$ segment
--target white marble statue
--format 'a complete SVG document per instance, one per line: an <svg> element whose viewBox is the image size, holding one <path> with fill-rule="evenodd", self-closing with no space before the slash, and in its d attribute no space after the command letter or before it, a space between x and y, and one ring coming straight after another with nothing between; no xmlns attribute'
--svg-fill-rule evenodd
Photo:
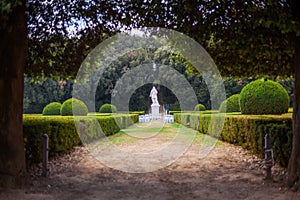
<svg viewBox="0 0 300 200"><path fill-rule="evenodd" d="M159 105L158 102L158 97L157 96L158 92L156 88L154 87L156 86L153 86L151 92L150 91L150 96L152 101L152 105Z"/></svg>

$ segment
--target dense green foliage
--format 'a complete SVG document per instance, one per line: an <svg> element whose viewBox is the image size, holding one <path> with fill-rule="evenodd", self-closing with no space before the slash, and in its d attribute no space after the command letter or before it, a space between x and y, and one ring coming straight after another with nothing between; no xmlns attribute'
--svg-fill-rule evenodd
<svg viewBox="0 0 300 200"><path fill-rule="evenodd" d="M238 94L236 94L231 96L221 103L219 110L222 113L229 112L227 113L234 112L240 112L240 95Z"/></svg>
<svg viewBox="0 0 300 200"><path fill-rule="evenodd" d="M109 104L104 104L100 107L99 112L102 113L116 113L117 111L117 109L115 105Z"/></svg>
<svg viewBox="0 0 300 200"><path fill-rule="evenodd" d="M254 153L263 157L264 153L264 137L267 132L271 135L272 147L274 154L274 158L276 162L285 167L287 166L291 152L292 142L292 120L291 115L281 116L271 115L265 116L255 115L257 116L237 115L226 115L224 125L220 136L216 135L214 130L220 129L218 122L221 116L217 114L209 115L211 114L205 114L177 113L173 115L175 121L184 125L187 125L201 133L208 134L227 142L240 145ZM214 120L214 124L211 131L209 127L213 116Z"/></svg>
<svg viewBox="0 0 300 200"><path fill-rule="evenodd" d="M45 115L60 115L60 112L62 104L58 102L53 102L49 104L44 107L42 114Z"/></svg>
<svg viewBox="0 0 300 200"><path fill-rule="evenodd" d="M84 102L81 101L75 98L70 98L63 103L61 107L60 114L63 116L70 116L74 115L85 116L88 114L88 109Z"/></svg>
<svg viewBox="0 0 300 200"><path fill-rule="evenodd" d="M55 101L59 102L63 102L67 99L71 98L72 94L74 81L70 80L65 81L61 80L38 78L35 79L31 78L25 78L24 97L24 113L41 113L44 107L48 104ZM114 93L114 88L110 86L115 84L122 74L123 73L113 73L117 71L113 71L109 72L109 70L117 69L121 66L126 64L127 60L123 58L121 63L112 65L113 68L109 68L106 75L100 79L95 97L95 108L89 108L89 110L99 110L100 106L111 101L112 96ZM147 111L150 105L149 92L151 90L152 84L147 84L135 90L129 101L129 111ZM202 76L190 75L184 73L186 78L193 88L197 97L198 101L208 109L210 109L210 95L204 80ZM229 97L240 92L245 85L250 82L258 78L224 78L224 85L227 97ZM170 110L181 110L176 97L168 88L160 85L159 92L159 99L161 104L170 104ZM294 83L294 78L270 77L269 78L281 84L288 91L290 98L290 106L292 106ZM178 64L173 66L184 72L184 66ZM139 62L139 58L132 58L131 62Z"/></svg>
<svg viewBox="0 0 300 200"><path fill-rule="evenodd" d="M41 113L44 107L51 102L63 102L73 96L71 95L74 81L70 80L65 81L61 80L38 78L35 79L31 78L25 78L24 95L24 113ZM115 84L119 77L115 74L112 71L100 80L97 91L95 95L95 108L89 108L89 110L99 110L100 106L111 101L112 96L115 89L109 86L110 83ZM129 111L147 111L151 103L149 96L149 91L151 90L152 84L147 84L135 90L129 101ZM185 74L185 76L193 88L197 97L198 101L208 109L210 109L210 95L204 80L201 76L191 75ZM227 97L240 93L243 87L257 78L224 78L224 85ZM181 110L176 97L167 87L160 86L159 98L161 104L169 104L170 110ZM294 90L294 78L271 77L267 77L279 83L287 90L290 97L290 106L292 107L293 98L292 97ZM178 65L178 70L184 71L185 67ZM126 63L124 59L120 66ZM118 69L119 64L113 66Z"/></svg>
<svg viewBox="0 0 300 200"><path fill-rule="evenodd" d="M107 136L117 133L121 128L125 128L138 121L138 114L129 114L127 115L103 116L97 116L95 121L95 117L80 117L79 121L82 128L79 133L77 132L73 116L50 116L28 115L24 115L23 120L23 124L25 148L26 158L28 163L39 162L42 160L42 135L47 134L49 138L50 157L57 155L61 153L65 153L73 148L73 147L81 144L81 140L84 144L100 138L101 134L99 133L103 133ZM100 124L101 130L94 124L98 122Z"/></svg>
<svg viewBox="0 0 300 200"><path fill-rule="evenodd" d="M38 113L36 114L42 113L43 108L48 104L52 102L63 102L68 99L72 97L72 93L73 81L69 80L68 81L51 79L49 78L33 78L25 77L24 84L23 113Z"/></svg>
<svg viewBox="0 0 300 200"><path fill-rule="evenodd" d="M202 104L197 104L194 109L196 111L205 111L206 109L206 107Z"/></svg>
<svg viewBox="0 0 300 200"><path fill-rule="evenodd" d="M288 112L289 104L289 97L287 91L279 84L273 81L264 79L260 79L250 83L243 88L240 94L240 102L241 112L244 114L282 114Z"/></svg>
<svg viewBox="0 0 300 200"><path fill-rule="evenodd" d="M43 1L27 0L26 4L28 17L28 24L29 38L28 42L29 50L29 55L27 59L26 73L33 76L41 76L41 74L46 76L61 75L65 78L76 77L77 72L82 62L89 52L97 45L105 39L115 33L117 29L116 24L119 24L120 13L116 3L104 0L96 1L60 1L56 0L50 1Z"/></svg>
<svg viewBox="0 0 300 200"><path fill-rule="evenodd" d="M291 66L293 55L293 43L290 37L291 32L297 31L297 22L291 21L291 7L288 1L254 1L250 0L240 1L220 1L216 3L213 1L184 1L180 2L171 0L159 3L155 2L144 2L132 1L124 8L123 13L132 12L139 16L141 20L133 19L128 14L126 24L132 26L133 23L137 27L150 26L148 27L157 26L174 29L190 36L202 45L209 51L220 70L222 74L231 75L241 75L246 76L256 74L275 74L279 75L290 74L292 70ZM139 4L143 9L133 6L133 4Z"/></svg>
<svg viewBox="0 0 300 200"><path fill-rule="evenodd" d="M201 44L208 50L219 67L222 74L227 76L236 75L246 76L256 74L289 74L293 71L290 66L293 55L293 47L290 34L297 31L297 22L291 20L291 8L290 1L279 0L275 1L262 0L226 1L220 1L216 3L212 1L181 1L169 0L161 2L155 1L119 1L113 2L101 0L97 1L74 1L34 1L30 0L27 4L28 22L30 39L29 40L30 54L28 62L27 73L34 74L42 72L46 75L61 72L65 76L75 76L80 65L84 58L95 46L106 38L120 29L129 29L133 27L161 27L173 29L188 35Z"/></svg>

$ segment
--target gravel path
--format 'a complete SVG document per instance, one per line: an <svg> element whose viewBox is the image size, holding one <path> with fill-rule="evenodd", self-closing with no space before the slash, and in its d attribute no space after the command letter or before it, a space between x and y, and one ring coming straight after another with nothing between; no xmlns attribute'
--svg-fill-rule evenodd
<svg viewBox="0 0 300 200"><path fill-rule="evenodd" d="M273 175L274 173L273 181L268 181L264 180L263 161L237 146L219 142L207 157L199 160L199 143L194 142L186 152L180 158L170 165L166 167L153 172L145 173L128 173L112 169L107 167L94 158L84 147L78 147L68 154L50 161L50 176L47 178L40 177L40 166L36 166L30 170L30 177L28 183L24 188L16 190L0 190L0 200L11 200L15 199L34 200L52 200L56 199L63 200L125 199L132 200L138 199L161 200L169 200L174 199L187 200L191 199L212 200L220 199L229 200L245 199L252 200L256 199L279 200L293 200L300 199L300 193L295 193L288 190L284 187L284 182L286 174L284 170L277 166L274 167ZM145 150L145 139L117 143L122 148L131 151L140 148ZM151 148L161 147L163 139L151 138ZM113 137L125 137L123 135ZM172 125L167 125L171 129Z"/></svg>

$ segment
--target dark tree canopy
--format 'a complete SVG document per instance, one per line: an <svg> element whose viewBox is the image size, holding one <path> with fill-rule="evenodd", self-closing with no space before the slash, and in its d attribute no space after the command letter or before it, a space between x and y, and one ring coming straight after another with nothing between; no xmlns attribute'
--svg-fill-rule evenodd
<svg viewBox="0 0 300 200"><path fill-rule="evenodd" d="M223 1L219 0L214 1L204 0L163 1L157 0L143 1L139 0L127 1L107 1L103 0L91 1L84 0L72 1L55 0L51 1L37 1L29 0L27 4L29 39L29 53L26 72L33 75L41 74L46 75L53 75L74 76L83 60L92 49L103 40L121 30L142 27L161 27L173 29L186 34L201 44L210 53L223 75L230 76L246 76L256 74L289 75L293 73L291 65L294 53L292 34L298 30L297 23L292 20L290 2L285 0L272 1L266 0Z"/></svg>
<svg viewBox="0 0 300 200"><path fill-rule="evenodd" d="M41 76L52 76L59 75L67 78L75 76L81 63L90 51L98 44L115 32L119 23L118 18L118 12L116 8L117 4L111 1L100 0L96 1L90 1L84 0L72 1L56 0L52 1L42 0L43 1L27 0L28 29L29 33L29 54L27 59L26 72L28 75Z"/></svg>
<svg viewBox="0 0 300 200"><path fill-rule="evenodd" d="M144 26L159 26L174 29L184 33L193 38L201 44L210 53L223 75L246 76L256 74L264 74L291 75L293 71L291 66L294 50L292 34L298 30L297 22L291 20L292 16L291 7L287 0L272 1L267 0L223 1L219 0L215 1L202 0L204 1L184 0L186 1L164 1L164 3L159 3L156 1L149 1L141 3L141 1L132 1L124 7L124 13L134 10L136 18L132 18L128 17L129 24L133 25L137 27Z"/></svg>

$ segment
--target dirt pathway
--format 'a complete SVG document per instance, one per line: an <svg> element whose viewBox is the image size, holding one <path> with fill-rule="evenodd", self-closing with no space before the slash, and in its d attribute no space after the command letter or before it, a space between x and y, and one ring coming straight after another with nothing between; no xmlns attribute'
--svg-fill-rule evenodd
<svg viewBox="0 0 300 200"><path fill-rule="evenodd" d="M52 200L56 199L63 200L125 199L132 200L138 199L161 200L182 199L186 200L193 199L209 200L224 199L246 199L251 200L258 199L293 200L300 199L300 193L294 193L289 191L285 188L283 182L285 177L285 173L280 167L275 167L274 172L274 181L264 181L263 161L250 154L241 148L225 143L219 143L207 157L203 159L198 159L199 149L199 143L194 142L185 154L172 164L165 168L149 173L127 173L115 170L107 167L102 164L92 156L88 152L84 147L77 147L74 151L69 154L51 161L50 164L50 176L46 178L39 177L40 169L37 167L30 171L31 175L29 182L23 189L15 190L0 190L0 200L7 200L19 199L30 200ZM135 149L145 146L144 141L139 140L127 141L126 139L121 142L117 142L122 148ZM161 146L161 141L152 137L151 147ZM127 137L123 135L116 135L113 139Z"/></svg>

